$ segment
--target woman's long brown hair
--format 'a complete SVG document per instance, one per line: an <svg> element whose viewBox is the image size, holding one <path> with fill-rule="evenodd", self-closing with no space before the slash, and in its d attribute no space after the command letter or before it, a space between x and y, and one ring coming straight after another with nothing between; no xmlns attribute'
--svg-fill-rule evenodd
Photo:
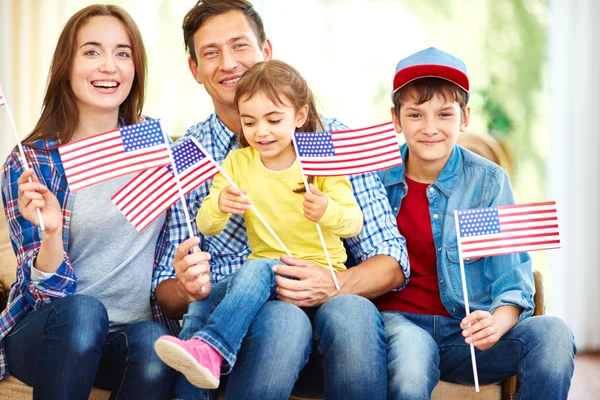
<svg viewBox="0 0 600 400"><path fill-rule="evenodd" d="M296 111L308 104L308 115L305 124L295 130L299 132L316 132L324 130L323 124L317 111L313 94L305 80L295 68L284 62L277 60L268 60L270 61L259 62L246 71L236 85L235 103L239 110L239 103L242 99L246 101L259 92L262 93L276 105L290 104ZM243 133L238 136L241 147L248 147L249 145ZM304 192L306 188L302 187L294 192ZM310 176L307 181L312 184L314 177Z"/></svg>
<svg viewBox="0 0 600 400"><path fill-rule="evenodd" d="M110 16L119 19L123 24L132 45L132 54L135 70L135 75L131 90L124 102L120 106L119 113L125 124L131 124L139 122L145 97L145 85L147 73L147 59L141 33L132 17L123 8L113 5L91 5L79 11L68 20L61 33L55 50L48 75L46 92L43 102L41 115L33 131L23 140L23 144L28 144L41 139L57 139L62 143L69 142L79 122L79 115L70 81L70 73L75 51L78 30L87 23L89 19L98 16Z"/></svg>

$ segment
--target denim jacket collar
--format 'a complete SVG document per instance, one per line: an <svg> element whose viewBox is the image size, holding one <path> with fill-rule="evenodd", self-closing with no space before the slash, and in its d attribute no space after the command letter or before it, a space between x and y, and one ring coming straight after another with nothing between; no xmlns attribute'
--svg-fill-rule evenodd
<svg viewBox="0 0 600 400"><path fill-rule="evenodd" d="M458 182L463 170L464 161L460 151L458 150L458 146L455 144L449 159L435 182L433 184L449 198Z"/></svg>
<svg viewBox="0 0 600 400"><path fill-rule="evenodd" d="M448 197L451 195L463 171L464 160L456 144L453 149L450 157L437 179L433 184ZM407 186L405 178L405 164L401 165L384 171L380 174L385 187L392 185L402 184L404 191L406 191ZM404 143L401 147L402 160L407 160L408 152L408 146Z"/></svg>

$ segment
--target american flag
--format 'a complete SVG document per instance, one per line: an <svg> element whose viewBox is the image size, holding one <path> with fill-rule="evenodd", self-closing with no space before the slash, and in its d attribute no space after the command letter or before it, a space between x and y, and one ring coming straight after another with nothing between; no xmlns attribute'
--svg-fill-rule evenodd
<svg viewBox="0 0 600 400"><path fill-rule="evenodd" d="M458 211L458 220L460 236L460 246L463 258L488 256L548 249L560 248L560 240L556 204L553 200L549 202L535 203Z"/></svg>
<svg viewBox="0 0 600 400"><path fill-rule="evenodd" d="M401 165L402 161L394 127L392 123L388 123L362 129L326 132L296 132L295 136L298 152L298 156L305 174L312 176L330 176L359 174Z"/></svg>
<svg viewBox="0 0 600 400"><path fill-rule="evenodd" d="M0 106L2 106L6 104L6 102L4 98L3 93L0 87Z"/></svg>
<svg viewBox="0 0 600 400"><path fill-rule="evenodd" d="M123 127L58 147L67 179L71 192L120 176L146 169L165 165L170 163L169 148L164 139L159 121L151 120L141 123Z"/></svg>
<svg viewBox="0 0 600 400"><path fill-rule="evenodd" d="M179 194L171 165L163 167L153 168L139 174L131 180L116 193L111 198L113 202L140 233L144 229L179 199ZM173 156L184 194L186 194L219 172L219 168L202 147L194 138L175 145L172 149Z"/></svg>

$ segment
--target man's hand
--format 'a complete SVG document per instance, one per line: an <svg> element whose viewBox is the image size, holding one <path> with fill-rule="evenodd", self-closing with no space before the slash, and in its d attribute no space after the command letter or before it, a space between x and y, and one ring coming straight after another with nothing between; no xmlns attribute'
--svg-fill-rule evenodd
<svg viewBox="0 0 600 400"><path fill-rule="evenodd" d="M468 344L473 343L473 345L482 351L489 349L499 340L501 336L499 324L495 317L487 311L478 310L471 313L462 320L460 326L463 329L462 334Z"/></svg>
<svg viewBox="0 0 600 400"><path fill-rule="evenodd" d="M252 203L245 195L247 194L247 190L241 190L231 185L229 185L223 189L219 195L219 210L224 214L238 214L243 215L246 210L250 208Z"/></svg>
<svg viewBox="0 0 600 400"><path fill-rule="evenodd" d="M309 184L309 188L310 192L308 191L304 194L304 198L303 205L304 216L309 220L316 223L321 219L325 212L328 204L328 197L323 193L316 188L313 184Z"/></svg>
<svg viewBox="0 0 600 400"><path fill-rule="evenodd" d="M173 262L173 266L176 272L178 280L177 290L180 297L185 299L189 302L205 299L209 295L211 290L210 279L210 269L208 261L210 260L210 254L205 252L199 251L188 253L199 244L199 238L193 237L185 241L178 246Z"/></svg>
<svg viewBox="0 0 600 400"><path fill-rule="evenodd" d="M320 306L338 293L336 290L330 271L327 270L311 261L303 260L283 255L282 254L281 259L286 265L277 265L272 268L276 274L277 292L280 300L294 304L300 307L313 307ZM286 278L286 277L296 278L298 280Z"/></svg>

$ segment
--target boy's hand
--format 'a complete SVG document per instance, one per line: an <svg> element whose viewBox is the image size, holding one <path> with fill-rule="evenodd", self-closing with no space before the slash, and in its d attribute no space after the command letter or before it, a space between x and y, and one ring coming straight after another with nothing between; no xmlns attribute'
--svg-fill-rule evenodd
<svg viewBox="0 0 600 400"><path fill-rule="evenodd" d="M231 185L229 185L222 190L219 196L219 208L222 214L244 214L245 211L251 207L252 202L248 198L244 197L247 194L247 190L241 190Z"/></svg>
<svg viewBox="0 0 600 400"><path fill-rule="evenodd" d="M477 310L470 314L461 321L460 327L463 329L462 334L465 338L465 342L469 344L471 343L481 351L489 349L500 339L501 335L499 324L495 317L487 311Z"/></svg>
<svg viewBox="0 0 600 400"><path fill-rule="evenodd" d="M323 193L316 188L313 184L309 184L310 194L308 190L304 195L304 200L303 204L304 210L304 216L309 220L315 223L319 221L325 212L328 204L328 197Z"/></svg>

